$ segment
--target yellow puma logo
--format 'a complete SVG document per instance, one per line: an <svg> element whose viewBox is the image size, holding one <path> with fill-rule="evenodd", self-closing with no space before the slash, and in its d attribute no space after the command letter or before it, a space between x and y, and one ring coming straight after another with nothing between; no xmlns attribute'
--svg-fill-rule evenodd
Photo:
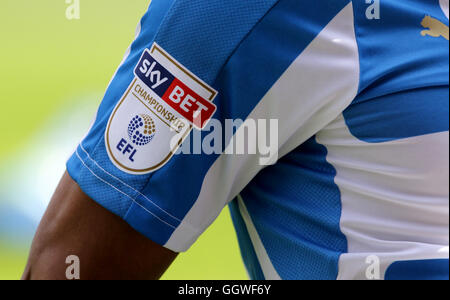
<svg viewBox="0 0 450 300"><path fill-rule="evenodd" d="M423 30L421 33L422 36L441 37L441 36L448 40L449 40L449 27L445 24L438 20L429 16L425 16L424 20L423 18L421 25L427 30Z"/></svg>

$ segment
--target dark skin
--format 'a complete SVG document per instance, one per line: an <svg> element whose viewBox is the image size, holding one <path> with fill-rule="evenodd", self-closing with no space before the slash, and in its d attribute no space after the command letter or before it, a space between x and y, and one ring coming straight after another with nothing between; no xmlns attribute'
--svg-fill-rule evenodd
<svg viewBox="0 0 450 300"><path fill-rule="evenodd" d="M81 280L118 279L123 280L145 279L159 279L175 259L177 254L151 241L133 229L125 222L96 203L83 193L77 184L66 172L61 181L40 224L32 244L28 263L22 279L31 280L66 280L66 258L71 255L77 255L80 260Z"/></svg>

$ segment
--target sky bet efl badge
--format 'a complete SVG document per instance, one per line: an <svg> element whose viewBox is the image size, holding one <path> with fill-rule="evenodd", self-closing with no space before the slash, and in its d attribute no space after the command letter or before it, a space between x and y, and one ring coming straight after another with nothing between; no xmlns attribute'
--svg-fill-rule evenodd
<svg viewBox="0 0 450 300"><path fill-rule="evenodd" d="M180 146L184 140L194 128L201 129L206 125L216 111L216 107L212 102L217 95L216 91L194 75L156 44L149 50L145 50L134 72L135 78L115 108L110 118L105 136L107 150L111 160L122 171L132 174L144 174L152 172L160 168L167 163Z"/></svg>

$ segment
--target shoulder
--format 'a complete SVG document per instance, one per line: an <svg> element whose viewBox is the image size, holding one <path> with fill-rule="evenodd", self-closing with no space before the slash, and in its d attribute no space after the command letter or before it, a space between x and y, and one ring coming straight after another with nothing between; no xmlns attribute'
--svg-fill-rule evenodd
<svg viewBox="0 0 450 300"><path fill-rule="evenodd" d="M155 41L178 60L201 78L210 83L215 77L230 55L258 22L279 0L248 0L244 1L238 0L175 0L159 28ZM166 0L153 0L157 2Z"/></svg>

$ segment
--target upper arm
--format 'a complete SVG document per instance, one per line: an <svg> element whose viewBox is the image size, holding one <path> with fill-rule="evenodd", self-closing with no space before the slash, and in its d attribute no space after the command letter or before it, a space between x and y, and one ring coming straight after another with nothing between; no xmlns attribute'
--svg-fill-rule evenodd
<svg viewBox="0 0 450 300"><path fill-rule="evenodd" d="M71 256L79 257L79 268L81 279L156 279L160 277L177 255L149 240L134 230L120 218L112 214L86 196L71 178L65 173L41 222L33 242L28 264L22 279L67 279L66 274L67 267L66 259Z"/></svg>

